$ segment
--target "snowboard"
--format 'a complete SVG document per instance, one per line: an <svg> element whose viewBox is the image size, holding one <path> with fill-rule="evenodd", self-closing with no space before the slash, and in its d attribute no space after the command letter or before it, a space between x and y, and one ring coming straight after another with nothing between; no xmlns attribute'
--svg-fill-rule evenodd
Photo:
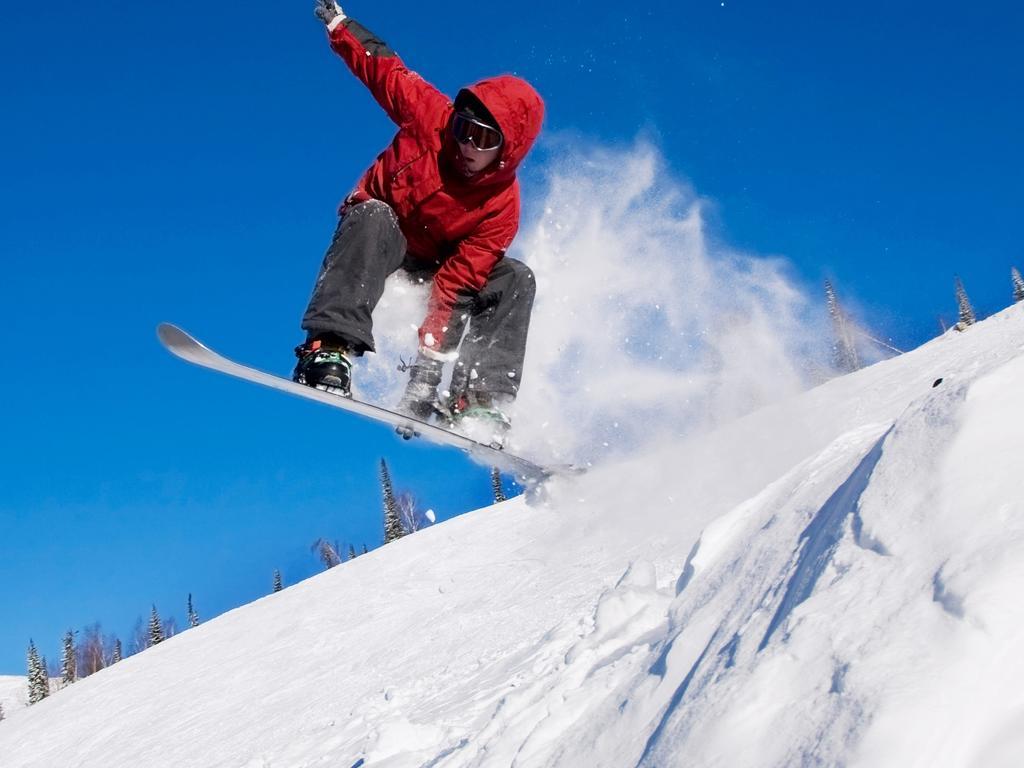
<svg viewBox="0 0 1024 768"><path fill-rule="evenodd" d="M515 477L518 482L527 487L537 486L553 475L577 473L573 467L545 467L501 449L484 444L434 424L423 422L403 414L372 404L322 391L236 362L212 350L183 330L169 323L161 323L156 330L160 342L172 353L187 362L323 404L392 426L403 436L421 437L431 443L456 448L466 453L475 461L489 468L494 467Z"/></svg>

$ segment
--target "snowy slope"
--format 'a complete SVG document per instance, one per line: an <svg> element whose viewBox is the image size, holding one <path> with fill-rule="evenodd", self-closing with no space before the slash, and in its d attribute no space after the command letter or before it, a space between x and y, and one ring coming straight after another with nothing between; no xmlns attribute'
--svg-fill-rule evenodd
<svg viewBox="0 0 1024 768"><path fill-rule="evenodd" d="M518 499L438 525L198 627L76 684L0 726L0 766L242 766L253 768L456 766L887 766L1020 766L1024 752L1024 607L1017 592L1024 581L1024 354L1024 307L1015 307L961 334L951 333L912 352L746 416L702 437L667 441L626 462L599 467L584 478L552 486L550 506L530 508Z"/></svg>
<svg viewBox="0 0 1024 768"><path fill-rule="evenodd" d="M28 706L28 699L27 678L23 676L0 676L0 707L7 718L11 717L15 712L23 709Z"/></svg>

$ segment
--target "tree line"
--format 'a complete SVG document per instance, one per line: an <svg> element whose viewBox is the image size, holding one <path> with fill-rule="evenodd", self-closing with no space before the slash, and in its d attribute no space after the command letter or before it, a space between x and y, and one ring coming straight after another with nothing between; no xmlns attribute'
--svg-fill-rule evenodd
<svg viewBox="0 0 1024 768"><path fill-rule="evenodd" d="M98 621L80 631L69 629L62 636L60 664L50 665L30 638L27 653L28 704L35 704L53 693L120 661L125 657L125 648L120 638L113 634L105 634ZM432 524L435 518L432 510L424 509L415 495L407 491L395 492L387 462L381 457L379 467L383 520L383 544L387 544ZM162 619L154 603L148 621L138 617L130 638L127 655L135 655L177 634L177 623L174 618ZM369 551L364 542L359 553L353 544L343 546L340 541L318 538L310 549L327 570ZM496 468L491 471L491 488L495 503L506 500L500 472ZM200 621L190 592L186 602L187 629L198 626ZM284 589L284 580L280 569L274 569L271 592L276 593ZM0 721L4 715L0 708Z"/></svg>
<svg viewBox="0 0 1024 768"><path fill-rule="evenodd" d="M383 541L385 545L434 523L434 512L424 508L417 497L409 491L396 492L386 460L381 457L379 465L379 481L381 489L383 520ZM311 551L315 553L326 570L332 568L345 561L354 559L361 554L367 554L366 544L362 544L362 551L357 553L354 544L343 545L340 541L318 537L311 546ZM498 503L507 500L500 471L495 467L491 471L491 489L494 502ZM279 591L281 579L280 571L275 571L275 591Z"/></svg>
<svg viewBox="0 0 1024 768"><path fill-rule="evenodd" d="M872 337L853 323L848 314L841 305L832 282L827 279L824 284L827 307L833 330L832 357L833 367L840 372L847 373L860 369L863 365L859 342L862 340L900 355L902 351L885 342ZM954 276L954 293L957 304L957 321L953 327L957 331L964 331L977 322L977 316L960 276ZM1024 302L1024 279L1017 267L1011 267L1010 273L1013 303ZM938 318L943 333L949 330L945 320Z"/></svg>
<svg viewBox="0 0 1024 768"><path fill-rule="evenodd" d="M27 653L28 704L35 704L55 692L121 661L126 656L122 640L115 635L103 633L101 623L95 622L80 631L69 629L62 636L60 662L55 665L50 665L30 638ZM128 655L133 655L162 642L178 632L174 618L162 620L154 604L147 623L139 616L131 637ZM187 621L190 628L199 625L199 618L194 608L191 593L187 599ZM59 678L55 688L53 681Z"/></svg>

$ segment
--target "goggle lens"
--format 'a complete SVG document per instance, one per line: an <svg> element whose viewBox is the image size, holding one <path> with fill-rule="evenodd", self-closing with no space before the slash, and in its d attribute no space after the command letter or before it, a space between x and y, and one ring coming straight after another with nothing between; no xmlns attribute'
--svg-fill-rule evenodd
<svg viewBox="0 0 1024 768"><path fill-rule="evenodd" d="M456 112L452 124L452 133L456 141L462 144L470 144L479 150L490 150L499 148L503 142L502 134L498 130Z"/></svg>

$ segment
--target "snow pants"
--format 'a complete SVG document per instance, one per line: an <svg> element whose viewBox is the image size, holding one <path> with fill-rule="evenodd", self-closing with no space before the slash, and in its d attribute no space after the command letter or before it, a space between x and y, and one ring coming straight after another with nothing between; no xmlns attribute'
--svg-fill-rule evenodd
<svg viewBox="0 0 1024 768"><path fill-rule="evenodd" d="M372 328L372 314L383 293L386 278L401 268L414 280L429 282L441 264L418 259L407 253L407 244L393 209L383 201L371 200L346 208L326 253L301 326L310 338L329 333L342 338L358 354L375 350ZM507 257L498 261L480 292L467 290L459 295L440 351L448 353L459 347L459 355L452 378L451 391L455 396L472 390L493 395L515 395L520 385L535 288L534 275L524 263Z"/></svg>

